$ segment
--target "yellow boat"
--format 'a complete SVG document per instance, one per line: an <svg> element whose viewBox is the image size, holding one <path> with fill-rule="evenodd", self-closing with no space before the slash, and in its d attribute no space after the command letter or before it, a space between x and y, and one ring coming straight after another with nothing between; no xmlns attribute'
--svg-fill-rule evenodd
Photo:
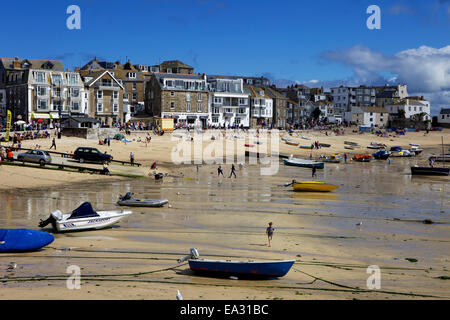
<svg viewBox="0 0 450 320"><path fill-rule="evenodd" d="M339 188L339 187L335 185L327 184L325 182L315 181L303 181L301 182L293 182L292 186L293 184L294 191L315 192L329 192Z"/></svg>

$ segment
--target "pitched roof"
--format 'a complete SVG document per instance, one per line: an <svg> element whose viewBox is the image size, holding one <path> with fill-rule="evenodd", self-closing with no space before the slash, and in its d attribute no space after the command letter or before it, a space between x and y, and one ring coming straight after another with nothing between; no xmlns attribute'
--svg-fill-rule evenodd
<svg viewBox="0 0 450 320"><path fill-rule="evenodd" d="M103 70L99 71L93 72L86 76L83 77L91 77L93 78L84 84L89 87L99 80L104 74L108 73L117 84L123 89L124 89L123 85L119 83L115 77L107 70Z"/></svg>
<svg viewBox="0 0 450 320"><path fill-rule="evenodd" d="M262 97L266 99L272 99L266 93L266 88L255 87L251 85L244 85L244 90L247 86L248 88L248 92L252 97L256 98L260 98ZM264 94L264 96L261 96L260 94L261 90Z"/></svg>
<svg viewBox="0 0 450 320"><path fill-rule="evenodd" d="M265 88L266 91L265 92L269 97L277 99L287 99L286 97L277 91L271 88Z"/></svg>
<svg viewBox="0 0 450 320"><path fill-rule="evenodd" d="M193 67L186 64L178 60L168 60L170 61L165 61L160 64L160 67L172 68L176 67L177 68L183 68L194 69Z"/></svg>
<svg viewBox="0 0 450 320"><path fill-rule="evenodd" d="M2 58L0 59L1 65L3 65L5 69L15 69L13 68L14 64L14 61L18 61L20 63L21 67L21 68L18 69L22 69L22 66L24 62L30 63L32 65L29 67L24 69L46 69L54 71L64 71L62 61L58 60L47 60L29 59L7 58Z"/></svg>

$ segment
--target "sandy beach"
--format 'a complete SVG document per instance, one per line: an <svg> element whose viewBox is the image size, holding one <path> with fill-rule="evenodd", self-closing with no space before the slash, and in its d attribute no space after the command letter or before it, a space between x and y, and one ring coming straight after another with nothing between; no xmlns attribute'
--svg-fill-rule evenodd
<svg viewBox="0 0 450 320"><path fill-rule="evenodd" d="M54 210L71 211L83 201L90 201L97 210L114 208L119 194L131 191L140 197L169 198L171 207L133 209L134 214L122 220L113 228L75 233L55 234L55 241L42 251L22 254L0 254L0 299L174 299L178 289L184 298L193 300L214 299L449 299L450 295L448 250L450 241L450 196L448 190L448 177L410 177L410 166L416 164L428 165L428 156L442 153L441 136L448 152L450 141L450 129L439 132L408 132L403 136L378 137L369 133L357 134L346 128L346 136L314 131L280 135L309 146L315 140L332 146L311 151L288 145L279 139L269 146L279 145L279 152L305 158L341 153L353 154L374 153L366 147L375 141L391 146L409 147L412 142L425 150L420 157L367 163L326 164L325 169L318 172L318 179L340 186L335 192L325 194L295 193L283 184L294 179L311 180L311 169L286 167L280 161L277 175L261 176L260 166L246 164L237 170L237 179L229 178L231 164L223 164L225 178L217 178L217 165L181 165L173 164L172 152L188 142L186 137L154 136L148 146L136 140L145 138L147 133L134 132L127 138L133 142L112 141L111 146L98 145L98 141L67 137L57 140L57 151L70 153L79 146L90 146L113 155L114 159L128 161L131 151L142 166L109 165L113 176L98 175L2 165L0 169L0 224L5 228L23 228L38 229L37 224ZM296 263L288 274L281 279L252 281L204 277L193 274L186 264L178 264L177 259L187 254L195 246L202 257L243 260L295 259ZM77 264L81 269L81 289L68 290L66 267ZM376 265L381 269L381 289L369 290L366 284L368 278L367 267ZM52 139L23 141L23 148L32 148L37 144L48 150ZM274 222L275 232L272 247L268 248L265 230L269 221ZM162 172L171 175L158 182L148 174ZM343 141L355 141L361 148L347 150ZM265 144L247 149L264 152ZM154 160L159 167L156 171L149 169ZM235 140L231 135L219 138L231 142ZM6 270L11 263L18 264L14 270ZM434 224L424 224L423 219L431 219ZM202 145L203 155L210 142ZM143 178L131 179L126 175L135 175Z"/></svg>

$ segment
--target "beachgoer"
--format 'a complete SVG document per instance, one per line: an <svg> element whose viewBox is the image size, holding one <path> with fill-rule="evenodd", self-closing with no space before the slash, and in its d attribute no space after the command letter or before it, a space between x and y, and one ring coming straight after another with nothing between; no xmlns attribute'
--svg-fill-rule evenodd
<svg viewBox="0 0 450 320"><path fill-rule="evenodd" d="M221 173L222 176L224 176L223 171L220 165L219 164L218 171L218 177Z"/></svg>
<svg viewBox="0 0 450 320"><path fill-rule="evenodd" d="M133 152L130 152L130 162L133 167L134 165L134 156Z"/></svg>
<svg viewBox="0 0 450 320"><path fill-rule="evenodd" d="M434 160L432 159L430 159L429 163L431 168L435 167L434 166Z"/></svg>
<svg viewBox="0 0 450 320"><path fill-rule="evenodd" d="M52 139L52 144L50 148L51 150L52 148L53 147L54 147L56 151L56 145L55 138Z"/></svg>
<svg viewBox="0 0 450 320"><path fill-rule="evenodd" d="M157 169L157 165L156 162L154 162L151 167L152 170L156 170Z"/></svg>
<svg viewBox="0 0 450 320"><path fill-rule="evenodd" d="M234 177L237 178L236 175L235 171L235 167L233 163L232 165L231 172L229 177L230 179L232 175L236 176Z"/></svg>
<svg viewBox="0 0 450 320"><path fill-rule="evenodd" d="M345 152L344 157L345 162L347 162L347 154Z"/></svg>
<svg viewBox="0 0 450 320"><path fill-rule="evenodd" d="M316 172L316 167L313 163L312 168L312 178L317 177Z"/></svg>
<svg viewBox="0 0 450 320"><path fill-rule="evenodd" d="M266 233L268 237L268 246L271 247L271 243L273 235L275 229L273 227L273 223L271 222L270 221L269 225L266 230Z"/></svg>

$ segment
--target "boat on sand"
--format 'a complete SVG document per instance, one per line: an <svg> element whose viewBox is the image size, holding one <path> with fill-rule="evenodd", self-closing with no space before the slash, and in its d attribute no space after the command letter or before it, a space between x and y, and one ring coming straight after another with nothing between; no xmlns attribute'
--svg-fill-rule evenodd
<svg viewBox="0 0 450 320"><path fill-rule="evenodd" d="M168 203L168 199L143 199L133 198L133 193L129 192L124 196L120 196L119 201L116 203L121 206L138 207L161 207Z"/></svg>
<svg viewBox="0 0 450 320"><path fill-rule="evenodd" d="M312 160L301 159L297 158L292 158L288 159L283 159L285 165L289 166L293 166L302 167L312 168L313 164L317 169L323 169L324 167L324 162L320 162Z"/></svg>
<svg viewBox="0 0 450 320"><path fill-rule="evenodd" d="M108 211L102 211L96 212L94 210L89 202L85 202L70 213L64 214L59 210L52 212L47 220L41 220L38 226L42 228L51 223L55 232L78 231L92 229L102 229L110 226L117 222L124 217L134 213L131 211L116 210Z"/></svg>
<svg viewBox="0 0 450 320"><path fill-rule="evenodd" d="M0 229L0 253L27 252L36 251L49 244L54 241L54 236L46 232L34 230L24 229Z"/></svg>
<svg viewBox="0 0 450 320"><path fill-rule="evenodd" d="M292 184L294 191L311 192L330 192L340 187L338 186L319 181L302 181L298 182L294 180Z"/></svg>

